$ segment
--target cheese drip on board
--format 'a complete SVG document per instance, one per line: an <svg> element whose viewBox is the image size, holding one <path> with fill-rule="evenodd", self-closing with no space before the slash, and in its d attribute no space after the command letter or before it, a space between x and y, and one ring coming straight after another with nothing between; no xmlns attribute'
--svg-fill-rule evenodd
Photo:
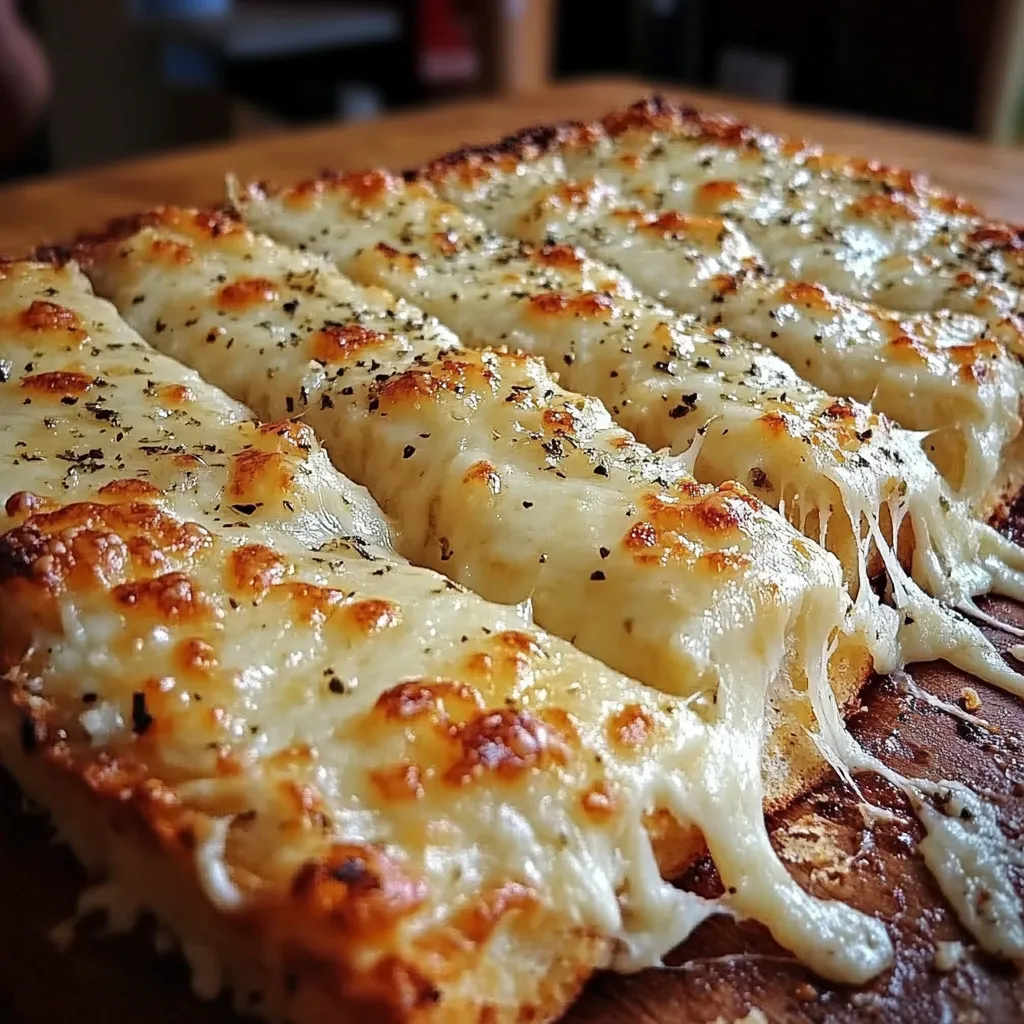
<svg viewBox="0 0 1024 1024"><path fill-rule="evenodd" d="M959 782L906 778L866 751L849 732L827 687L818 686L810 692L822 736L823 752L852 785L852 773L874 772L904 793L927 832L918 848L941 890L963 924L989 954L1013 961L1024 961L1024 910L1016 891L1015 876L1024 866L1024 850L1008 839L1000 827L996 807L977 792Z"/></svg>
<svg viewBox="0 0 1024 1024"><path fill-rule="evenodd" d="M605 176L637 195L663 193L672 208L691 213L725 215L759 248L774 271L790 279L818 282L842 294L910 312L949 310L978 314L994 327L1001 323L1018 332L1024 269L1024 249L1019 228L987 220L973 204L932 184L923 174L838 154L741 124L730 118L687 111L662 100L637 103L591 124L570 124L523 133L504 144L506 149L527 146L563 152L569 177Z"/></svg>
<svg viewBox="0 0 1024 1024"><path fill-rule="evenodd" d="M737 906L793 939L810 965L831 978L859 982L887 966L892 951L882 925L842 905L810 900L761 846L761 803L740 785L757 780L768 674L751 672L717 709L656 691L617 674L544 633L524 629L518 611L490 604L432 572L411 567L386 546L388 527L366 494L332 469L308 426L289 421L257 427L242 406L143 343L72 267L6 263L0 281L0 460L5 504L0 539L0 760L51 811L86 863L114 874L92 897L129 915L149 908L176 934L208 996L225 985L262 994L261 1011L271 1018L350 1021L349 1004L427 1021L453 1019L485 999L509 1020L559 971L570 971L545 1016L558 1017L588 971L616 959L624 967L654 962L713 908L663 882L658 873L694 853L690 825L697 823L727 849L701 787L712 779L757 853L722 860L757 878ZM835 632L835 609L819 594L798 640L811 651ZM785 637L773 637L765 646L763 664L781 660Z"/></svg>
<svg viewBox="0 0 1024 1024"><path fill-rule="evenodd" d="M653 185L643 190L643 205L625 196L622 188L597 178L572 181L559 153L538 156L528 151L518 160L502 150L469 155L458 161L441 161L427 169L427 176L451 199L481 217L488 227L538 245L563 244L578 246L625 273L638 288L674 308L761 343L781 356L807 380L828 392L869 404L909 429L934 431L923 446L960 496L980 507L992 503L1004 452L1020 431L1020 396L1024 386L1024 368L1013 354L1019 332L1011 324L989 331L983 319L960 313L905 314L841 297L817 283L782 279L767 272L762 257L728 218L681 213L673 207L673 197Z"/></svg>
<svg viewBox="0 0 1024 1024"><path fill-rule="evenodd" d="M533 248L487 231L478 220L439 198L424 182L407 183L380 171L310 182L272 197L254 190L241 204L250 223L284 240L327 255L354 277L389 288L440 318L472 346L501 342L542 356L570 387L604 400L616 421L652 447L688 453L696 478L716 482L739 479L766 502L785 510L793 523L839 555L879 672L912 660L944 658L1001 686L1021 693L1022 681L975 628L930 599L925 592L959 606L983 591L1024 594L1024 555L952 500L916 438L855 403L837 400L802 382L785 363L758 347L684 319L638 292L622 274L568 246ZM868 577L881 568L892 578L896 610L879 603ZM890 550L894 538L911 570L907 574Z"/></svg>
<svg viewBox="0 0 1024 1024"><path fill-rule="evenodd" d="M770 792L782 764L797 766L809 750L803 730L813 724L805 694L806 664L818 662L821 643L840 626L847 606L836 561L734 485L717 492L694 485L674 459L649 453L613 424L600 403L563 391L537 359L466 351L450 332L378 290L357 287L319 258L284 247L243 229L210 235L188 211L165 211L142 218L137 231L89 253L89 273L142 333L269 417L290 409L316 427L338 465L365 483L394 517L405 552L508 602L528 588L536 620L661 690L687 693L712 723L688 778L662 776L659 801L702 828L726 885L736 889L729 908L767 922L778 940L801 955L823 942L829 964L840 957L843 971L879 969L878 933L837 905L823 907L792 884L772 851L762 820L762 734L770 730L765 762ZM678 911L659 896L650 911L660 923L648 943L633 938L623 952L623 965L648 963ZM847 638L833 664L841 694L863 649L860 638ZM160 256L172 246L187 247L188 258L169 273ZM844 940L857 947L839 954Z"/></svg>

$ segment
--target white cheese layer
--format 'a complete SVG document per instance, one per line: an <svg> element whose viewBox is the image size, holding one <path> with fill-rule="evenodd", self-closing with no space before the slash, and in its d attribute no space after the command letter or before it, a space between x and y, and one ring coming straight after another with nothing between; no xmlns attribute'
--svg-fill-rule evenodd
<svg viewBox="0 0 1024 1024"><path fill-rule="evenodd" d="M717 492L695 485L675 459L650 453L613 424L600 403L563 391L537 359L466 351L449 331L377 290L358 287L320 260L240 229L224 237L196 231L190 214L170 210L93 259L89 274L140 331L270 417L291 410L316 426L338 464L364 482L394 517L405 552L508 602L529 594L536 620L661 690L686 694L707 723L685 772L666 772L652 763L649 800L698 825L713 848L735 910L766 922L781 941L831 976L866 977L885 966L889 953L877 927L846 907L820 904L794 885L773 853L763 824L761 766L766 717L796 744L811 710L802 694L808 664L817 664L823 643L842 625L846 605L838 563L734 485ZM644 901L647 933L634 932L619 957L620 966L647 964L709 911L688 898L648 887L634 896ZM158 255L172 245L187 247L188 258L169 276ZM622 847L634 867L656 875L650 853ZM778 748L770 757L793 760L794 752Z"/></svg>
<svg viewBox="0 0 1024 1024"><path fill-rule="evenodd" d="M987 590L1022 593L1024 556L954 502L915 437L853 403L838 401L802 382L784 363L755 346L684 320L639 293L620 273L566 245L533 249L487 231L481 222L436 197L428 186L374 173L324 181L273 197L254 195L244 203L249 222L289 242L326 254L357 278L387 287L447 322L469 345L504 343L542 356L571 387L605 400L614 419L652 447L687 451L698 480L739 480L840 556L863 626L868 630L877 667L883 672L909 660L943 658L999 684L1017 690L1022 683L979 632L929 600L923 590L956 606ZM871 553L880 555L892 580L897 612L880 604L867 581ZM914 544L909 576L886 550L905 522Z"/></svg>

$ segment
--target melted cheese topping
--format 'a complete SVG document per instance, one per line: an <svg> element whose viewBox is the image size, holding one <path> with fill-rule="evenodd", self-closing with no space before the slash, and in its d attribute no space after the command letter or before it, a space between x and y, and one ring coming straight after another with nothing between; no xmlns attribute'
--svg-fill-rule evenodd
<svg viewBox="0 0 1024 1024"><path fill-rule="evenodd" d="M451 332L379 290L358 287L316 257L288 249L243 229L215 236L195 229L193 214L171 211L92 261L88 273L137 330L269 419L295 413L318 429L338 467L366 486L395 521L403 553L507 605L529 598L537 621L615 666L672 693L714 687L716 667L756 661L765 634L782 637L799 631L806 606L830 603L836 626L842 623L841 585L835 563L737 485L716 489L696 484L678 460L653 453L616 425L599 401L563 390L539 360L492 351L466 351ZM158 253L171 244L189 247L189 260L169 278Z"/></svg>
<svg viewBox="0 0 1024 1024"><path fill-rule="evenodd" d="M326 254L359 278L388 287L446 321L470 344L505 342L545 357L572 387L607 400L614 419L653 447L689 452L695 475L704 481L743 480L761 497L786 510L796 525L840 555L862 620L871 635L876 666L883 672L909 660L944 658L1020 693L1023 683L975 629L929 600L921 587L951 603L963 605L975 594L993 589L1024 593L1024 557L950 498L915 438L861 407L836 400L804 383L785 364L752 345L702 329L642 295L618 272L563 244L534 249L486 231L481 222L434 196L428 186L374 172L302 186L276 197L251 197L244 206L250 222L286 240ZM878 553L893 581L898 613L881 605L867 581L871 551ZM914 547L909 577L887 549L906 521Z"/></svg>
<svg viewBox="0 0 1024 1024"><path fill-rule="evenodd" d="M960 313L902 314L841 297L818 284L777 278L765 271L762 258L730 220L678 212L671 197L651 188L644 191L645 207L628 200L620 189L602 180L570 181L560 154L519 162L512 171L502 164L468 159L462 166L432 168L431 175L451 198L481 216L489 227L540 245L556 243L578 246L623 271L640 288L675 308L768 346L813 383L831 393L851 397L895 418L907 429L941 431L925 444L950 482L969 500L979 504L990 494L1005 447L1020 431L1019 397L1024 386L1024 369L1008 350L1018 335L1009 327L989 332L983 319Z"/></svg>
<svg viewBox="0 0 1024 1024"><path fill-rule="evenodd" d="M829 971L835 976L837 949L845 949L841 971L864 976L882 962L876 932L861 929L864 922L835 905L816 903L788 883L788 876L773 854L762 829L752 827L760 809L760 759L754 739L763 729L764 688L734 676L725 664L716 703L721 715L720 731L710 734L702 771L685 807L692 819L700 822L726 885L735 891L736 910L766 919L779 941L806 956L823 942ZM1008 869L1013 862L992 811L977 795L961 787L957 798L978 818L978 828L953 827L948 817L924 805L919 796L930 793L929 784L900 779L930 833L921 851L966 925L994 952L1014 954L1019 917ZM912 656L922 656L946 643L971 661L980 635L923 599L901 574L875 523L873 535L904 610L904 643ZM856 746L842 728L834 697L824 681L824 651L820 665L807 673L809 696L832 744L822 743L834 765L841 770L876 770L876 762L858 755ZM131 243L107 263L108 284L132 281L132 271L108 268L140 262L139 250ZM1020 681L987 650L977 661L986 674L1011 688ZM621 966L633 966L650 958L649 942L635 937ZM661 898L644 902L649 916L660 921L680 921L678 909L667 911ZM980 914L963 894L980 890L994 896L994 912ZM426 276L422 263L390 248L382 253L388 261L412 264L418 277ZM127 308L146 304L145 293L126 286L121 297ZM344 239L349 235L347 222L339 229L334 218L327 218L316 236L329 239L333 225ZM258 252L247 238L239 244L246 264L258 263ZM689 906L682 918L688 926L704 913ZM189 357L198 357L203 350L192 335ZM448 229L438 247L457 244ZM372 243L374 234L363 231L361 241ZM165 335L168 329L154 322L153 331ZM630 859L639 866L650 862L642 856ZM899 535L900 517L895 517L892 530ZM227 266L214 280L230 277ZM315 297L318 289L307 287L307 293ZM204 307L196 301L193 316ZM304 301L298 294L287 303ZM834 752L841 745L843 760ZM174 303L170 312L181 315ZM215 364L223 372L223 359Z"/></svg>
<svg viewBox="0 0 1024 1024"><path fill-rule="evenodd" d="M1004 443L1019 431L1020 367L1012 356L1024 351L1019 313L1024 261L1018 231L983 221L974 209L905 173L866 167L818 152L792 149L785 141L704 131L701 122L668 109L648 119L643 111L606 122L608 128L572 133L562 150L564 178L598 177L659 215L673 212L723 218L754 244L769 268L799 284L745 283L728 302L736 325L805 361L816 336L841 342L831 361L835 378L824 372L820 382L855 396L870 396L875 407L909 427L941 428L952 415L970 449L961 460L966 495L977 502L991 486ZM843 299L839 295L881 302L917 315L886 314ZM715 177L717 153L738 169L736 178ZM721 290L709 281L710 302L733 291L727 273ZM950 449L948 428L935 441L936 453ZM781 314L785 331L764 324L769 313ZM821 363L812 357L809 375Z"/></svg>
<svg viewBox="0 0 1024 1024"><path fill-rule="evenodd" d="M396 518L405 552L508 602L529 593L537 621L664 691L689 694L717 723L686 781L659 775L659 801L702 828L738 911L767 922L779 940L828 971L875 971L882 963L876 932L841 906L823 908L794 885L772 850L762 820L761 742L768 699L792 721L807 700L795 691L846 608L837 564L735 485L716 491L695 485L674 459L652 454L615 426L600 403L563 391L537 359L465 351L448 331L377 291L356 287L323 262L242 230L210 235L185 211L167 211L91 260L91 276L142 332L269 416L293 409L318 428L337 463L366 484ZM680 935L708 912L698 905L680 916L678 901L648 886L643 892L650 935L633 934L620 964L639 966L663 951L666 934ZM173 245L189 252L170 282L157 254ZM626 857L657 876L649 854L638 849ZM815 953L825 928L826 967ZM734 794L723 826L722 793ZM841 941L854 943L835 967Z"/></svg>
<svg viewBox="0 0 1024 1024"><path fill-rule="evenodd" d="M663 195L669 207L695 213L725 215L755 243L776 271L790 278L819 282L843 294L909 311L953 309L978 314L993 324L1020 312L1024 267L1024 249L1017 229L987 221L972 204L931 184L924 176L873 162L827 153L819 148L743 126L728 118L689 113L660 100L606 116L600 124L567 127L554 144L563 148L571 177L612 174L643 201Z"/></svg>
<svg viewBox="0 0 1024 1024"><path fill-rule="evenodd" d="M958 782L906 778L863 749L847 731L829 690L820 686L812 694L827 756L841 774L870 771L883 777L905 794L928 833L919 845L923 858L960 920L990 954L1018 962L1024 955L1024 916L1014 877L1024 865L1024 855L1017 842L1011 842L1001 829L996 808L976 792Z"/></svg>
<svg viewBox="0 0 1024 1024"><path fill-rule="evenodd" d="M479 959L506 945L586 929L621 946L624 967L654 961L710 910L660 880L642 821L658 820L664 859L679 831L658 816L698 824L728 849L699 784L713 778L724 801L756 804L755 845L765 843L759 802L740 781L759 783L759 743L765 697L750 677L723 679L723 692L747 703L749 721L657 692L616 674L545 634L523 628L518 610L495 607L431 572L410 567L380 543L387 528L366 495L329 468L308 427L287 421L258 428L224 395L144 345L73 269L11 263L0 280L2 461L6 504L0 555L2 699L17 712L1 731L4 744L87 780L93 799L134 805L171 863L188 864L207 900L225 914L243 913L273 954L299 949L304 962L329 964L339 1000L354 991L406 1012L434 1005L450 986L468 985L474 999L516 1000L509 986L480 992ZM846 908L812 900L783 872L775 887L757 884L740 908L759 915L785 939L803 913L817 921L818 942L800 951L821 973L855 982L886 966L892 953L881 925ZM836 605L822 594L804 625L807 643L818 646L833 631ZM210 966L203 935L185 935L192 961ZM737 858L744 871L777 873L770 855L765 864ZM146 892L128 892L115 905L145 908ZM780 898L791 910L777 921L766 914ZM781 634L764 660L778 663Z"/></svg>

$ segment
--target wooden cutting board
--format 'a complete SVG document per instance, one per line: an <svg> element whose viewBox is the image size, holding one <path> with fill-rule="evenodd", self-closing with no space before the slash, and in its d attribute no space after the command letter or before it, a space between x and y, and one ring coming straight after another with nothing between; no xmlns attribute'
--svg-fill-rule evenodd
<svg viewBox="0 0 1024 1024"><path fill-rule="evenodd" d="M462 146L496 141L502 135L530 125L570 118L593 118L657 91L709 111L728 111L752 123L819 142L835 150L928 171L945 186L966 194L991 216L1024 223L1024 150L990 145L973 140L850 118L774 107L745 100L625 79L591 79L553 86L541 92L512 99L454 103L396 115L379 120L268 135L195 150L176 152L0 189L0 251L16 255L44 242L61 242L108 219L158 204L207 204L224 198L224 174L231 170L243 180L268 179L283 183L317 174L325 168L354 169L377 165L400 170Z"/></svg>
<svg viewBox="0 0 1024 1024"><path fill-rule="evenodd" d="M810 892L843 900L887 921L897 950L896 967L860 991L822 983L772 942L763 928L718 917L705 923L663 970L596 978L567 1018L571 1024L709 1024L721 1018L730 1022L757 1006L771 1022L892 1022L896 1024L1024 1022L1024 976L980 954L956 921L914 851L921 832L901 797L883 783L864 778L864 795L902 815L902 823L865 828L855 795L834 783L819 788L772 822L773 838L784 860ZM218 198L223 171L287 181L329 166L350 167L376 163L401 168L462 144L482 142L529 123L573 116L594 116L653 90L642 82L602 81L561 86L511 103L478 102L395 118L373 124L331 128L153 159L0 191L0 249L16 252L157 202L206 202ZM44 822L21 813L21 799L9 780L0 776L0 1024L139 1024L232 1024L236 1019L225 1003L201 1004L189 995L186 970L176 958L160 958L139 940L88 938L59 954L48 934L69 916L83 878L67 851L53 845ZM915 667L911 675L938 696L956 703L965 685L973 685L984 702L979 714L997 727L991 733L971 727L904 694L888 681L875 681L852 725L861 741L890 764L910 775L964 780L996 800L1006 829L1024 844L1024 704L941 665ZM733 110L770 127L806 135L835 147L930 170L944 183L967 192L994 215L1024 220L1024 153L939 136L783 111L708 97L696 97L704 107ZM710 895L717 883L708 864L700 864L680 883ZM936 964L936 942L961 942L966 949L957 964ZM993 601L994 613L1024 625L1024 609ZM1011 517L1010 531L1024 539L1024 505Z"/></svg>

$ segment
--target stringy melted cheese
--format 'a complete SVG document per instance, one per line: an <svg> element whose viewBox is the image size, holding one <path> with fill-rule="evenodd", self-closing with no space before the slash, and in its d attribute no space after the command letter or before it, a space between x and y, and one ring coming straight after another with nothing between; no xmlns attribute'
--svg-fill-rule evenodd
<svg viewBox="0 0 1024 1024"><path fill-rule="evenodd" d="M739 782L758 779L765 664L778 663L783 637L775 635L749 676L723 680L722 691L744 701L748 718L703 710L618 675L550 636L524 627L518 610L493 606L430 571L412 568L381 543L385 524L363 492L329 468L308 426L286 422L257 428L221 393L143 344L108 304L93 298L78 271L24 263L5 266L0 284L2 459L6 518L0 543L0 629L5 715L0 745L88 779L93 800L133 804L170 861L190 865L208 904L261 933L272 964L294 954L343 1000L353 991L408 1014L453 995L515 1006L513 982L482 968L488 956L561 933L560 957L578 928L609 939L623 967L653 963L714 907L663 884L643 823L667 811L659 849L670 858L674 834L696 822L721 849L724 868L777 871L762 825L752 830L753 861L734 853L736 834L720 830L708 781L731 807L747 803L760 823L760 800ZM828 977L860 981L887 965L892 953L881 925L842 906L812 900L786 875L774 886L754 885L742 906L785 937L811 928L816 939L800 952ZM821 650L835 627L835 607L823 594L800 639ZM184 934L186 954L209 967L206 936ZM115 907L146 908L147 893L117 889ZM288 1003L290 989L274 967L261 981ZM208 971L199 980L213 993L218 976ZM808 556L834 574L827 557Z"/></svg>
<svg viewBox="0 0 1024 1024"><path fill-rule="evenodd" d="M244 204L250 222L283 239L326 254L359 279L387 286L444 320L470 345L504 342L544 357L572 387L605 400L615 420L651 446L686 453L698 480L742 480L761 498L785 511L796 525L840 555L880 672L911 660L943 658L1019 693L1022 683L977 630L929 600L924 591L965 608L973 595L991 590L1024 593L1024 556L953 501L914 437L854 403L839 401L802 382L785 363L747 342L705 329L640 294L622 274L563 244L534 249L488 231L479 221L436 197L428 186L375 172L312 183L273 197L252 194ZM880 603L868 583L868 565L874 550L891 576L898 613ZM888 547L906 521L914 548L908 576Z"/></svg>

